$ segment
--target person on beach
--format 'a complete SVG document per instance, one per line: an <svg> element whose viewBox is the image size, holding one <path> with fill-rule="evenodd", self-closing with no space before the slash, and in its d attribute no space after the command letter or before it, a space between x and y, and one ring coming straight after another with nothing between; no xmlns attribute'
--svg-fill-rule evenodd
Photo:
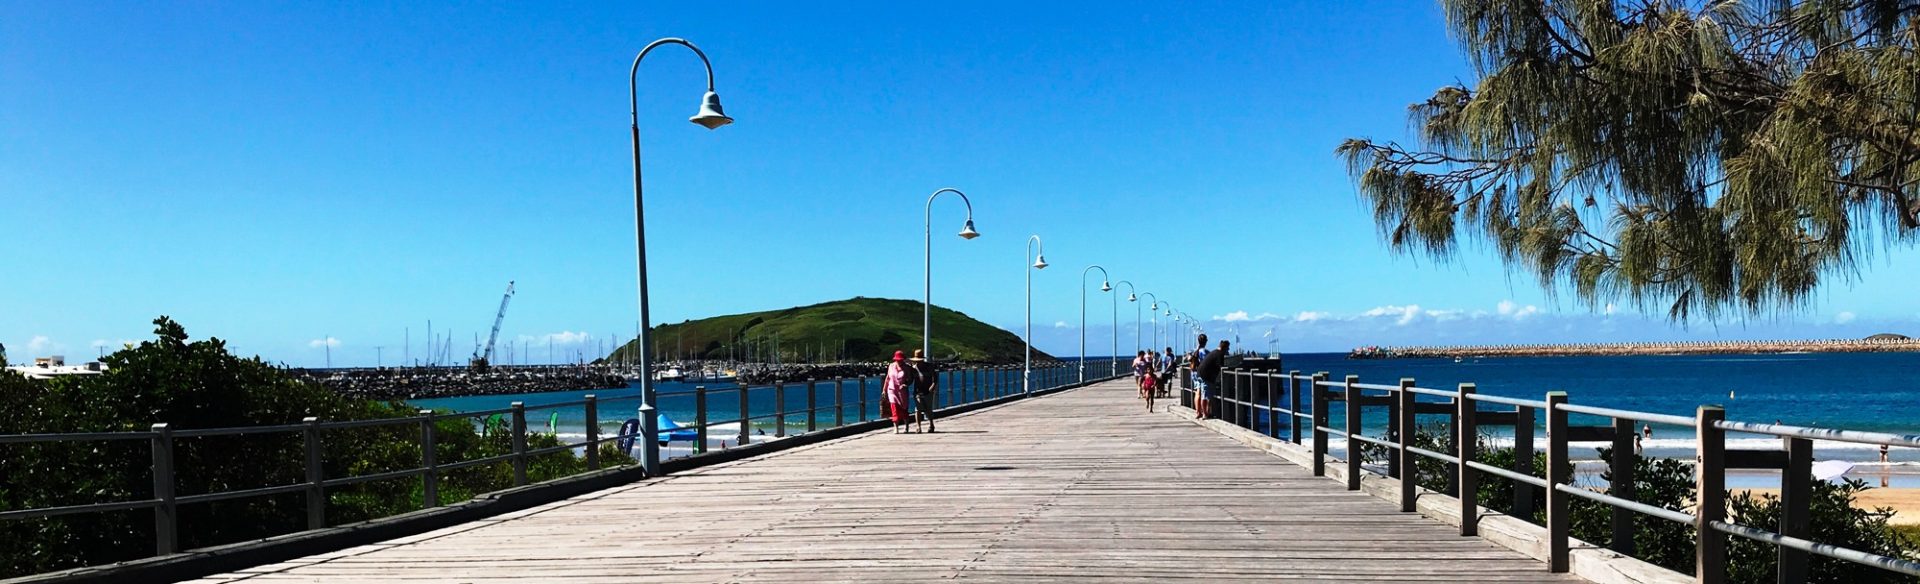
<svg viewBox="0 0 1920 584"><path fill-rule="evenodd" d="M888 417L891 421L895 433L903 433L908 429L911 418L908 400L909 388L912 382L913 368L905 364L905 354L901 351L896 351L883 381L883 397Z"/></svg>
<svg viewBox="0 0 1920 584"><path fill-rule="evenodd" d="M1202 333L1197 337L1196 349L1188 357L1189 370L1196 396L1193 404L1196 418L1206 419L1210 411L1210 397L1208 381L1199 374L1201 365L1210 354L1207 344L1208 338L1206 334Z"/></svg>
<svg viewBox="0 0 1920 584"><path fill-rule="evenodd" d="M1225 363L1227 356L1231 354L1229 350L1229 342L1223 339L1219 343L1217 349L1208 352L1198 368L1197 374L1212 391L1217 391L1221 372ZM1207 403L1207 414L1212 414L1214 410L1211 403Z"/></svg>
<svg viewBox="0 0 1920 584"><path fill-rule="evenodd" d="M917 412L915 423L917 431L929 433L934 432L933 412L935 407L938 385L937 372L932 363L925 359L922 350L915 349L910 362L912 373L913 396Z"/></svg>

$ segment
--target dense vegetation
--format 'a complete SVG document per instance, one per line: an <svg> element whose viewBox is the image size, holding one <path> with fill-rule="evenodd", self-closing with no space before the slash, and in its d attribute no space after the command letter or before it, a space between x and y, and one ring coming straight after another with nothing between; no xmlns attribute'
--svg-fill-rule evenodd
<svg viewBox="0 0 1920 584"><path fill-rule="evenodd" d="M895 350L919 348L921 344L922 304L918 301L856 297L852 299L778 310L722 316L656 326L652 331L655 359L724 359L731 355L744 360L773 361L792 362L847 361L878 361L888 359ZM933 358L937 360L982 363L1013 363L1023 359L1025 346L1017 335L937 305L931 308ZM631 341L607 357L607 361L626 362L635 346ZM1036 360L1053 358L1036 350Z"/></svg>
<svg viewBox="0 0 1920 584"><path fill-rule="evenodd" d="M1891 509L1862 510L1854 506L1855 493L1868 488L1864 482L1851 480L1841 483L1814 481L1810 514L1811 540L1892 557L1910 557L1920 552L1920 541L1888 523ZM1636 457L1633 481L1634 501L1689 513L1697 495L1692 463L1673 459ZM1693 526L1634 514L1634 557L1681 573L1693 574L1695 545ZM1776 546L1736 536L1728 536L1728 583L1765 583L1775 581ZM1878 568L1812 555L1809 562L1808 583L1913 583L1915 578ZM1771 530L1778 527L1781 508L1778 496L1738 491L1727 497L1729 522ZM1572 537L1597 545L1610 547L1612 507L1576 497L1570 501ZM1480 505L1497 510L1511 509L1516 482L1483 473L1476 496ZM1449 478L1452 468L1442 461L1420 457L1417 464L1419 485L1434 491L1458 495ZM1419 426L1412 440L1424 448L1458 455L1446 424ZM1475 459L1491 465L1513 468L1513 449L1493 446L1482 437ZM1545 525L1545 490L1525 484L1521 487L1534 489L1532 513L1522 519ZM1370 463L1385 464L1388 450L1370 444L1361 453ZM1533 476L1544 478L1547 465L1544 453L1535 453ZM1615 454L1610 448L1600 450L1601 459L1610 461ZM1611 471L1602 471L1601 480L1611 482Z"/></svg>
<svg viewBox="0 0 1920 584"><path fill-rule="evenodd" d="M109 372L95 377L72 376L39 381L0 371L0 401L14 409L0 420L0 434L123 431L142 431L161 421L175 430L283 424L311 416L326 420L396 418L414 414L405 404L352 399L290 377L257 358L243 359L230 354L220 339L190 341L181 325L163 317L155 321L157 338L106 356ZM149 442L135 440L0 445L0 511L145 499L153 497ZM0 522L0 578L150 556L154 552L152 512L139 510ZM272 434L175 439L176 494L180 496L291 484L304 482L304 447L300 433ZM299 493L180 506L179 535L183 550L304 530L305 501ZM335 478L416 468L422 464L419 426L401 425L325 431L322 439L325 476ZM415 511L422 507L421 480L405 477L329 489L326 513L329 526ZM480 430L466 417L447 417L436 423L436 458L442 464L510 453L509 432ZM455 502L512 485L511 466L502 463L464 468L443 474L438 487L441 502ZM569 452L560 452L530 460L529 479L537 481L583 472L585 464ZM601 456L610 465L631 463L624 454L608 447ZM552 435L529 436L530 449L560 444Z"/></svg>
<svg viewBox="0 0 1920 584"><path fill-rule="evenodd" d="M1451 258L1462 239L1483 241L1515 271L1534 276L1550 291L1565 287L1591 307L1618 301L1663 308L1676 320L1733 313L1762 314L1807 306L1820 283L1856 276L1875 250L1908 246L1920 239L1920 10L1909 0L1440 0L1448 30L1473 65L1477 79L1441 88L1407 112L1418 146L1355 138L1338 147L1380 230L1395 248Z"/></svg>

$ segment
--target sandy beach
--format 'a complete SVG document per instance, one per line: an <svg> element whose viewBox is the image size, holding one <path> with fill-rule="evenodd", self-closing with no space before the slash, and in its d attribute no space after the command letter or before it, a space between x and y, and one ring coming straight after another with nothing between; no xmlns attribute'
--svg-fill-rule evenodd
<svg viewBox="0 0 1920 584"><path fill-rule="evenodd" d="M1888 508L1894 509L1894 514L1889 523L1897 525L1920 525L1920 488L1884 488L1874 487L1856 493L1855 507L1865 509ZM1748 489L1734 489L1735 493L1745 491L1757 496L1764 494L1778 496L1779 488L1750 488Z"/></svg>

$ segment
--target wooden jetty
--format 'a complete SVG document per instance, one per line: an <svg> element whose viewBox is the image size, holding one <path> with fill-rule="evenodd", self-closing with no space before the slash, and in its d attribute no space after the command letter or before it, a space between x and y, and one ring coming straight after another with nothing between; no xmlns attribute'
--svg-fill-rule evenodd
<svg viewBox="0 0 1920 584"><path fill-rule="evenodd" d="M879 431L657 478L419 535L208 577L194 582L614 582L1065 581L1117 582L1322 580L1400 582L1578 581L1570 575L1549 573L1544 564L1356 491L1168 412L1147 413L1123 380L944 418L936 434L900 435Z"/></svg>

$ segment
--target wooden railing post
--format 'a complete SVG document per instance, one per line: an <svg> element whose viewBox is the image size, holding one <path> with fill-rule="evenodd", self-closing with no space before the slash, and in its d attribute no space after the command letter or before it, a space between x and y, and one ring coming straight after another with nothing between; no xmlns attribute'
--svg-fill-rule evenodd
<svg viewBox="0 0 1920 584"><path fill-rule="evenodd" d="M417 412L421 417L420 422L422 465L422 498L423 508L432 508L440 506L437 492L438 474L435 419L432 409L421 409Z"/></svg>
<svg viewBox="0 0 1920 584"><path fill-rule="evenodd" d="M1301 385L1300 370L1292 370L1288 372L1286 401L1288 413L1287 421L1290 434L1290 441L1296 444L1300 444L1302 435L1299 419L1299 393Z"/></svg>
<svg viewBox="0 0 1920 584"><path fill-rule="evenodd" d="M174 490L175 477L173 436L169 424L161 423L151 425L151 431L157 434L151 439L152 481L154 497L160 502L154 508L156 555L168 555L178 551L177 528L177 509Z"/></svg>
<svg viewBox="0 0 1920 584"><path fill-rule="evenodd" d="M1568 413L1558 407L1567 402L1567 394L1561 390L1546 394L1547 412L1547 431L1548 447L1546 477L1547 528L1549 543L1549 566L1551 572L1562 573L1569 571L1570 532L1571 516L1569 505L1569 495L1558 490L1559 485L1570 483L1571 462L1568 458Z"/></svg>
<svg viewBox="0 0 1920 584"><path fill-rule="evenodd" d="M1696 498L1696 581L1702 584L1718 584L1725 581L1725 552L1727 535L1714 528L1711 524L1724 521L1726 510L1725 475L1725 431L1714 425L1725 418L1725 410L1718 406L1705 405L1698 407L1696 419L1697 431Z"/></svg>
<svg viewBox="0 0 1920 584"><path fill-rule="evenodd" d="M867 420L866 408L867 404L867 376L858 376L857 414L856 421L863 422Z"/></svg>
<svg viewBox="0 0 1920 584"><path fill-rule="evenodd" d="M305 448L305 481L307 485L305 492L308 530L325 528L325 516L326 500L324 492L324 468L322 462L322 450L321 436L317 417L306 417L301 421L305 426L303 430L303 440Z"/></svg>
<svg viewBox="0 0 1920 584"><path fill-rule="evenodd" d="M584 424L586 448L585 459L588 471L600 469L599 454L599 425L597 417L597 397L593 394L584 395Z"/></svg>
<svg viewBox="0 0 1920 584"><path fill-rule="evenodd" d="M776 437L784 437L786 434L786 415L784 382L780 381L776 381L774 385L775 401L775 407Z"/></svg>
<svg viewBox="0 0 1920 584"><path fill-rule="evenodd" d="M1788 456L1786 468L1782 473L1781 518L1778 526L1780 535L1805 539L1811 535L1810 523L1812 443L1809 439L1794 437L1785 438L1784 446ZM1781 584L1801 583L1807 580L1808 556L1806 552L1783 546L1777 546L1777 559L1778 567L1776 581Z"/></svg>
<svg viewBox="0 0 1920 584"><path fill-rule="evenodd" d="M707 387L703 385L695 386L694 396L695 400L695 438L692 453L697 454L703 454L707 452L708 434Z"/></svg>
<svg viewBox="0 0 1920 584"><path fill-rule="evenodd" d="M1461 462L1457 467L1457 499L1460 504L1460 536L1477 536L1478 508L1477 500L1478 488L1478 474L1466 463L1474 461L1477 454L1477 403L1470 398L1478 389L1474 383L1460 383L1458 387L1458 397L1456 401L1456 416L1458 420L1456 440L1458 456ZM1522 488L1527 485L1515 485Z"/></svg>
<svg viewBox="0 0 1920 584"><path fill-rule="evenodd" d="M806 432L811 433L817 431L817 381L809 379L806 384L807 397L805 402L807 415L806 420Z"/></svg>
<svg viewBox="0 0 1920 584"><path fill-rule="evenodd" d="M1329 448L1328 433L1323 428L1330 426L1330 416L1328 412L1330 405L1326 389L1319 385L1329 377L1329 372L1317 372L1309 380L1309 394L1312 406L1311 419L1311 449L1312 459L1311 470L1313 476L1325 476L1325 466Z"/></svg>
<svg viewBox="0 0 1920 584"><path fill-rule="evenodd" d="M525 456L527 448L526 440L527 428L524 403L516 401L511 403L511 434L510 438L514 486L524 486L527 482L527 462Z"/></svg>
<svg viewBox="0 0 1920 584"><path fill-rule="evenodd" d="M1527 476L1533 476L1536 450L1534 445L1536 427L1535 408L1528 406L1517 406L1515 410L1515 428L1513 436L1514 472ZM1514 482L1512 507L1509 515L1531 521L1534 516L1535 500L1533 485Z"/></svg>
<svg viewBox="0 0 1920 584"><path fill-rule="evenodd" d="M1278 380L1279 372L1269 371L1263 377L1266 390L1267 422L1268 436L1278 439L1282 436L1279 424L1281 419L1281 413L1279 407L1278 389L1286 386Z"/></svg>
<svg viewBox="0 0 1920 584"><path fill-rule="evenodd" d="M1360 405L1361 390L1357 386L1359 376L1349 374L1344 379L1344 390L1345 430L1347 437L1346 485L1348 490L1355 491L1360 490L1362 467L1362 442L1354 437L1362 435L1362 417L1363 409Z"/></svg>
<svg viewBox="0 0 1920 584"><path fill-rule="evenodd" d="M750 408L750 385L741 382L737 388L740 426L737 445L744 446L750 443L752 431L752 424Z"/></svg>
<svg viewBox="0 0 1920 584"><path fill-rule="evenodd" d="M1400 449L1395 454L1399 462L1400 504L1402 512L1415 512L1415 503L1416 489L1419 478L1416 454L1412 451L1416 417L1415 394L1410 390L1416 384L1413 378L1402 378L1399 383L1396 404L1396 413L1399 427L1397 436ZM1471 501L1471 496L1462 498Z"/></svg>
<svg viewBox="0 0 1920 584"><path fill-rule="evenodd" d="M1613 496L1629 500L1636 500L1634 469L1639 455L1634 451L1635 433L1634 420L1616 417L1613 421L1614 433L1612 444L1612 455L1609 468L1608 493ZM1635 553L1634 541L1636 513L1622 507L1610 506L1611 538L1609 549L1621 554L1631 556Z"/></svg>

